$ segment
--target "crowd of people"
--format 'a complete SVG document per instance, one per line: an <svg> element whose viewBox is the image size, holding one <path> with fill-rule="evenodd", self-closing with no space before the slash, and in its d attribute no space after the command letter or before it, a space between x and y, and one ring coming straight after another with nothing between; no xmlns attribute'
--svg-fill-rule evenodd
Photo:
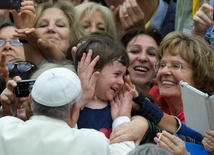
<svg viewBox="0 0 214 155"><path fill-rule="evenodd" d="M0 9L0 143L0 151L3 155L40 154L75 154L80 155L84 154L99 155L145 155L149 154L168 155L214 155L214 129L208 129L203 133L199 133L186 124L180 85L180 81L184 81L197 89L210 95L214 95L214 34L213 29L214 9L209 0L194 0L188 1L178 0L48 0L20 0L20 9ZM17 96L17 92L27 94L21 97Z"/></svg>

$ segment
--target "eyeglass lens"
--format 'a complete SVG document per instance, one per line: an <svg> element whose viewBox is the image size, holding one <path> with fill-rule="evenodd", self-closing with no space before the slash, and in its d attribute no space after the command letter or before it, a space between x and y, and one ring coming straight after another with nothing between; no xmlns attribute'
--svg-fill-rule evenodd
<svg viewBox="0 0 214 155"><path fill-rule="evenodd" d="M13 39L15 40L10 40L8 41L4 40L0 40L0 46L3 46L7 43L5 42L10 42L11 45L16 46L20 46L23 44L18 40L20 39Z"/></svg>
<svg viewBox="0 0 214 155"><path fill-rule="evenodd" d="M7 62L7 66L9 71L13 69L16 64L18 70L22 72L26 72L30 70L33 66L33 65L27 62L17 62L15 63L11 62Z"/></svg>

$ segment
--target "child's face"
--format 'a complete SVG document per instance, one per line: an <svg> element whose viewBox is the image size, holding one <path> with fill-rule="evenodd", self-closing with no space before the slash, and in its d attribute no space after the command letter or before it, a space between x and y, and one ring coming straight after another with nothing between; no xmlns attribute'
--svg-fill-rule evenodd
<svg viewBox="0 0 214 155"><path fill-rule="evenodd" d="M117 60L112 63L107 64L101 71L96 84L95 95L100 99L105 101L111 101L121 89L124 84L124 82L123 78L126 72L127 67L122 65L118 60Z"/></svg>

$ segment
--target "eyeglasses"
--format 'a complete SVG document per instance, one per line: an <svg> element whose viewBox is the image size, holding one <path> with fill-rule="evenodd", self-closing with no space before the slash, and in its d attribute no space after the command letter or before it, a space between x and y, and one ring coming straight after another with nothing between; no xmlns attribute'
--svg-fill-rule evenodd
<svg viewBox="0 0 214 155"><path fill-rule="evenodd" d="M19 39L16 39L12 40L7 40L9 41L4 40L0 40L0 46L3 46L7 43L5 42L10 42L11 45L16 46L22 46L23 45L20 41Z"/></svg>
<svg viewBox="0 0 214 155"><path fill-rule="evenodd" d="M155 72L158 72L158 70L161 70L165 68L166 66L169 70L170 69L174 71L178 71L182 70L186 68L191 68L183 64L177 63L172 63L168 64L163 62L158 62L154 64L154 68Z"/></svg>
<svg viewBox="0 0 214 155"><path fill-rule="evenodd" d="M11 70L16 66L17 69L21 72L26 72L35 67L34 66L34 65L28 62L22 61L18 62L7 62L6 64L8 68L9 72Z"/></svg>

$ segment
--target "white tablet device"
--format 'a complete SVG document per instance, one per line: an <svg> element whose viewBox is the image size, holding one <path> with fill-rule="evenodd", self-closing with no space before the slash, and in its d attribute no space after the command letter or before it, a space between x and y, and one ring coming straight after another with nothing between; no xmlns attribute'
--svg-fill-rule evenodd
<svg viewBox="0 0 214 155"><path fill-rule="evenodd" d="M214 104L214 96L210 96L210 97L205 93L191 86L186 82L180 81L180 85L181 89L184 112L185 117L186 125L202 134L209 129L214 129Z"/></svg>

